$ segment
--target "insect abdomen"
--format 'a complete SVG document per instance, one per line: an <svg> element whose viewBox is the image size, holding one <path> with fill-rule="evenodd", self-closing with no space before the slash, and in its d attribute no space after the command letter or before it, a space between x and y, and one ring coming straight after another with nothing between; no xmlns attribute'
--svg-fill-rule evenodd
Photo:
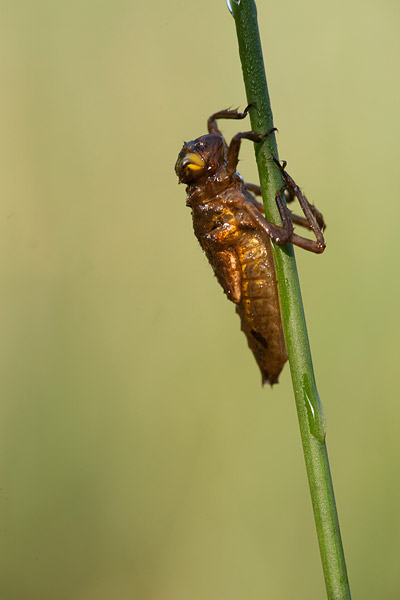
<svg viewBox="0 0 400 600"><path fill-rule="evenodd" d="M275 384L287 358L280 313L280 308L270 239L253 232L244 233L236 249L242 272L241 293L241 299L236 309L241 319L241 328L247 338L249 346L252 351L261 370L263 383Z"/></svg>

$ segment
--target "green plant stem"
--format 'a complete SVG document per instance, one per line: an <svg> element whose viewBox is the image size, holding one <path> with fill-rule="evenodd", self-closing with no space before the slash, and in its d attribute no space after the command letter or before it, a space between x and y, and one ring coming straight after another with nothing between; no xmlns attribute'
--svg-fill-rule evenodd
<svg viewBox="0 0 400 600"><path fill-rule="evenodd" d="M274 255L284 330L309 484L327 592L328 600L347 600L351 598L327 453L325 441L325 420L315 381L298 277L293 248L290 244L283 247L274 246ZM232 3L232 11L235 21L248 104L254 103L255 107L249 111L252 129L262 134L274 127L267 85L258 28L255 0L240 0L239 4ZM275 197L282 185L282 176L279 169L272 160L272 156L278 157L275 135L271 134L262 144L255 145L255 150L267 219L280 223Z"/></svg>

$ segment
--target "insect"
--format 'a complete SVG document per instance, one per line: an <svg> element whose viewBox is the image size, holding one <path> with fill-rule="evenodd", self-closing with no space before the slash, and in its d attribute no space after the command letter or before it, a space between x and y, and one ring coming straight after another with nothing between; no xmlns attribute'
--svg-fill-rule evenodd
<svg viewBox="0 0 400 600"><path fill-rule="evenodd" d="M263 214L263 207L252 194L261 195L259 185L245 183L237 171L237 167L241 141L245 139L258 143L262 142L273 130L261 135L252 131L236 134L228 145L217 125L217 119L244 119L253 105L249 105L243 112L228 109L217 112L208 119L208 134L184 144L174 167L181 183L187 184L187 204L192 210L194 232L212 267L218 280L229 300L236 304L236 310L241 320L241 329L245 334L262 374L262 383L277 384L279 375L287 359L279 302L271 242L280 245L291 243L315 253L322 253L325 247L323 232L325 225L322 215L306 198L286 170L286 164L273 159L281 171L284 185L275 197L282 221L282 226L267 221ZM295 234L293 224L299 224L313 231L316 239L312 240ZM295 199L299 202L305 217L292 214L285 204Z"/></svg>

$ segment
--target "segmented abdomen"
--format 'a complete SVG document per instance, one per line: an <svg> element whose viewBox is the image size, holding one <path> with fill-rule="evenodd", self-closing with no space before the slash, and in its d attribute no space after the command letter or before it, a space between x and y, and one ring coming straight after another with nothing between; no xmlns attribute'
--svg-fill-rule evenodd
<svg viewBox="0 0 400 600"><path fill-rule="evenodd" d="M268 382L272 385L278 381L278 377L287 358L281 319L274 264L270 239L265 233L256 227L247 213L245 204L239 209L229 200L235 195L239 200L243 197L241 190L229 190L226 194L227 198L216 198L205 204L193 207L193 223L195 233L213 268L216 275L228 298L236 304L236 308L241 320L241 328L248 340L248 344L253 353L261 371L263 384Z"/></svg>
<svg viewBox="0 0 400 600"><path fill-rule="evenodd" d="M236 308L241 320L241 328L247 338L249 346L252 351L261 370L263 383L275 384L287 358L283 332L271 244L268 238L253 230L243 234L235 248L241 268L241 298Z"/></svg>

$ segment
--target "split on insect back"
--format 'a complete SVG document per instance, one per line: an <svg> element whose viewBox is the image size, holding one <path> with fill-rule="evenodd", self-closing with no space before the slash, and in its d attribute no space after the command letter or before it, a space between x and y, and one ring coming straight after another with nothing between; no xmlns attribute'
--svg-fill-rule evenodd
<svg viewBox="0 0 400 600"><path fill-rule="evenodd" d="M187 184L187 204L192 210L194 232L212 267L217 278L228 298L236 304L236 310L241 320L241 326L261 371L263 383L275 384L287 358L281 316L271 242L280 245L290 243L319 254L325 249L324 235L325 224L321 213L309 202L286 170L286 163L281 164L274 159L282 174L283 186L275 197L283 225L277 225L266 220L263 206L253 195L262 195L259 185L245 183L237 171L241 141L245 139L258 143L262 142L273 130L261 135L253 131L237 133L228 146L217 124L217 119L244 119L253 105L249 105L242 113L235 110L222 110L212 115L208 120L208 133L184 145L174 166L180 182ZM314 233L316 240L294 234L294 224L306 227ZM305 216L293 215L286 205L297 199Z"/></svg>

